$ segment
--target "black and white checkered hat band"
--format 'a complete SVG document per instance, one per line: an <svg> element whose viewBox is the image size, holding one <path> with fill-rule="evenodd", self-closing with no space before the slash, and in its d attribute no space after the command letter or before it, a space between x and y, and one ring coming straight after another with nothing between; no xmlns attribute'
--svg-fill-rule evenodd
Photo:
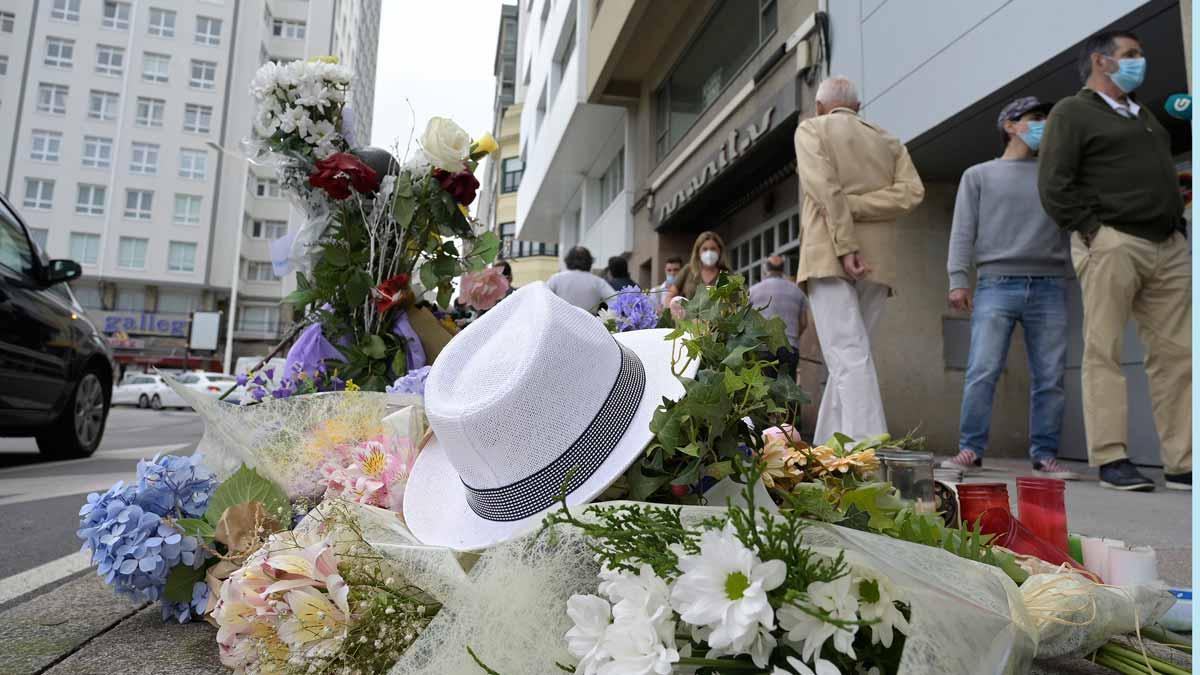
<svg viewBox="0 0 1200 675"><path fill-rule="evenodd" d="M621 354L621 364L613 386L602 408L576 441L555 460L541 470L514 483L499 488L479 489L464 484L468 504L475 513L486 520L504 522L516 521L535 514L549 507L562 492L566 480L566 492L570 493L579 488L604 462L626 432L641 402L646 382L644 366L636 354L618 342Z"/></svg>

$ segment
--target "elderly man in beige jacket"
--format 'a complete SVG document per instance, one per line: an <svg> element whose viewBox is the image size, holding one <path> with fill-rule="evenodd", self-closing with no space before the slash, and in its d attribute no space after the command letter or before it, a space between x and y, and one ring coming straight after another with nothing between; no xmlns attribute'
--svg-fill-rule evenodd
<svg viewBox="0 0 1200 675"><path fill-rule="evenodd" d="M885 299L894 292L895 219L915 208L924 197L924 187L904 145L892 136L858 117L859 99L853 83L843 77L831 77L820 84L816 97L817 116L801 121L794 136L802 198L802 238L797 282L807 287L816 330L829 375L819 409L814 440L821 444L838 431L858 440L888 432L870 342L870 333L881 317Z"/></svg>

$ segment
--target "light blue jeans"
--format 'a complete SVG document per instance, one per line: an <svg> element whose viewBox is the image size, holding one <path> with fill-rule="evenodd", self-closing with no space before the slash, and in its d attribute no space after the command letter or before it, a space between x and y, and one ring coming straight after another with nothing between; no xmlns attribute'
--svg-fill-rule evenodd
<svg viewBox="0 0 1200 675"><path fill-rule="evenodd" d="M1014 327L1018 321L1022 324L1029 366L1031 396L1029 409L1030 457L1035 462L1056 457L1065 403L1063 383L1068 335L1067 300L1067 282L1060 277L981 277L974 293L974 307L971 320L971 339L960 421L960 449L970 449L981 457L987 447L995 388L1005 365Z"/></svg>

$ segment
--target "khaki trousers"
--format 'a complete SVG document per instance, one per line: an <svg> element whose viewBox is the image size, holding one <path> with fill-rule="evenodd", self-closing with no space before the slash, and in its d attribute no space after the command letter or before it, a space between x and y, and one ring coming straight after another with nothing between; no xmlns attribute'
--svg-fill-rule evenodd
<svg viewBox="0 0 1200 675"><path fill-rule="evenodd" d="M1161 455L1166 473L1175 474L1191 471L1191 264L1186 240L1178 233L1160 244L1102 225L1088 248L1078 233L1072 236L1072 260L1082 288L1084 348L1082 363L1083 410L1090 465L1098 466L1127 457L1127 390L1120 364L1123 331L1131 315L1135 321L1145 350L1145 367L1149 380L1152 409L1161 445Z"/></svg>

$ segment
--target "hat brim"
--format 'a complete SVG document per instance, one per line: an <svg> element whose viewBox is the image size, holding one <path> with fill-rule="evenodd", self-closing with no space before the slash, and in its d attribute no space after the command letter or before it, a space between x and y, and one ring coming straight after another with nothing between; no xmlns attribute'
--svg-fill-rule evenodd
<svg viewBox="0 0 1200 675"><path fill-rule="evenodd" d="M441 444L435 437L417 458L405 488L404 517L411 532L424 544L446 547L462 551L475 551L488 548L539 529L546 513L558 507L558 503L521 520L502 522L487 520L476 514L467 503L464 486ZM574 506L591 502L620 477L641 454L652 439L650 424L654 412L664 397L676 400L684 394L684 388L672 370L672 342L665 339L669 329L651 329L614 334L614 338L631 350L641 359L646 375L645 389L640 403L628 428L601 466L578 488L566 496L567 505ZM698 360L693 360L684 371L684 377L693 377L698 367Z"/></svg>

